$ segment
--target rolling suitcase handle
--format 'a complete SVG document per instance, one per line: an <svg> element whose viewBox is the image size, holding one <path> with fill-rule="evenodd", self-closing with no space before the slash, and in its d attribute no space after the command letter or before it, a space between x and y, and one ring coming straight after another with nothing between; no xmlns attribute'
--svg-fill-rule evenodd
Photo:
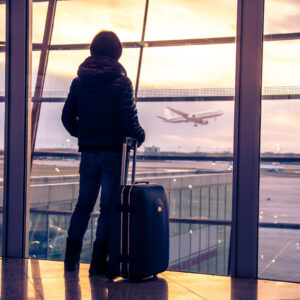
<svg viewBox="0 0 300 300"><path fill-rule="evenodd" d="M129 165L130 155L130 151L133 150L133 159L132 174L131 183L134 184L135 180L136 165L137 147L137 140L133 138L127 136L124 140L123 144L122 157L121 174L121 178L120 182L121 186L122 186L126 185Z"/></svg>

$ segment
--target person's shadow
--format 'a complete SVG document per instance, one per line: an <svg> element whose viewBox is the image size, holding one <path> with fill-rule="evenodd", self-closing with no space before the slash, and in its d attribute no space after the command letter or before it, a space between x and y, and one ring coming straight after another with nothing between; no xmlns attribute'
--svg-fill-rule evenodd
<svg viewBox="0 0 300 300"><path fill-rule="evenodd" d="M157 300L168 300L168 286L166 280L156 277L152 277L141 282L136 283L128 280L124 280L112 281L108 280L104 277L90 277L90 281L91 289L92 300L116 300L133 300L137 299L150 300L156 299Z"/></svg>

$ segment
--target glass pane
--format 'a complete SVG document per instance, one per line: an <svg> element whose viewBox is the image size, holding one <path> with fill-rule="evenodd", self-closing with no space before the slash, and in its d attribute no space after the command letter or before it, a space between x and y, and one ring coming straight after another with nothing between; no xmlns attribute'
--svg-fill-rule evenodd
<svg viewBox="0 0 300 300"><path fill-rule="evenodd" d="M299 117L300 110L299 89L300 83L298 73L300 62L299 54L300 46L300 39L264 43L263 72L263 89L265 97L262 103L261 139L260 196L259 219L260 223L259 236L258 276L261 278L292 281L300 281L299 271L296 267L300 262L299 250L300 204L299 200L300 190L300 151L299 132L300 128ZM265 33L283 33L299 31L299 22L295 21L299 19L299 3L295 1L280 1L266 0Z"/></svg>
<svg viewBox="0 0 300 300"><path fill-rule="evenodd" d="M5 58L6 60L5 54L6 56L5 52L0 52L0 97L4 97L5 93ZM3 100L0 100L1 101L4 103L4 98L1 99ZM0 5L0 9L1 7L3 5Z"/></svg>
<svg viewBox="0 0 300 300"><path fill-rule="evenodd" d="M192 213L191 217L201 217L201 189L199 188L193 188L192 191Z"/></svg>
<svg viewBox="0 0 300 300"><path fill-rule="evenodd" d="M182 189L181 192L181 212L180 216L182 217L186 217L187 218L191 217L191 206L190 208L191 202L191 191L186 189Z"/></svg>
<svg viewBox="0 0 300 300"><path fill-rule="evenodd" d="M0 5L0 42L5 42L6 28L6 5L2 3Z"/></svg>
<svg viewBox="0 0 300 300"><path fill-rule="evenodd" d="M296 282L300 282L299 266L300 246L300 231L298 230L279 229L273 228L260 228L259 232L260 234L260 243L258 259L259 261L258 277L277 280L283 280Z"/></svg>
<svg viewBox="0 0 300 300"><path fill-rule="evenodd" d="M67 131L65 130L61 121L61 114L63 106L63 103L43 103L41 107L39 122L35 147L35 151L40 151L54 149L72 149L77 150L77 140L69 135Z"/></svg>
<svg viewBox="0 0 300 300"><path fill-rule="evenodd" d="M265 3L265 19L264 30L265 34L270 34L287 33L298 32L300 31L299 16L300 5L299 1L295 1L291 0L290 1L276 0L266 0Z"/></svg>
<svg viewBox="0 0 300 300"><path fill-rule="evenodd" d="M233 36L236 34L236 1L230 1L214 0L210 1L164 0L150 0L149 5L146 32L146 40L184 39L195 38Z"/></svg>
<svg viewBox="0 0 300 300"><path fill-rule="evenodd" d="M180 203L181 191L178 189L172 189L170 193L169 206L169 215L172 216L177 217L175 216L180 216Z"/></svg>
<svg viewBox="0 0 300 300"><path fill-rule="evenodd" d="M39 65L40 59L40 51L32 51L32 77L31 75L32 83L32 97L34 94L34 89L35 91L37 77Z"/></svg>
<svg viewBox="0 0 300 300"><path fill-rule="evenodd" d="M70 85L72 81L77 75L77 71L80 64L90 55L88 50L82 50L78 51L51 51L50 53L44 90L43 97L66 97L68 93ZM123 49L122 55L120 59L120 63L124 66L127 72L128 76L131 80L134 87L135 85L137 70L139 51L138 49Z"/></svg>
<svg viewBox="0 0 300 300"><path fill-rule="evenodd" d="M63 44L90 43L93 37L102 29L115 31L122 42L129 41L136 41L141 39L143 21L145 5L145 1L134 1L136 0L119 1L103 0L105 1L85 0L74 0L70 1L58 1L57 6L52 40L52 44Z"/></svg>
<svg viewBox="0 0 300 300"><path fill-rule="evenodd" d="M46 18L48 5L48 1L43 1L45 2L33 2L32 9L33 7L32 16L32 42L35 43L41 43L43 42L43 38L45 27Z"/></svg>
<svg viewBox="0 0 300 300"><path fill-rule="evenodd" d="M143 61L141 71L139 94L140 97L145 96L154 96L149 89L168 89L165 93L169 96L183 96L187 95L202 96L205 91L206 96L227 95L234 95L233 91L235 79L235 44L228 44L226 45L185 46L175 47L145 48L143 54ZM213 88L213 90L203 91L208 88ZM230 88L224 91L219 88ZM142 90L147 90L148 94L145 95L146 91Z"/></svg>
<svg viewBox="0 0 300 300"><path fill-rule="evenodd" d="M298 71L300 67L299 53L300 51L300 40L295 40L291 41L269 42L264 42L264 50L263 73L263 80L264 94L274 94L278 93L283 94L299 94L300 79L298 75Z"/></svg>
<svg viewBox="0 0 300 300"><path fill-rule="evenodd" d="M209 218L209 213L210 191L209 187L202 187L201 190L201 217L205 218Z"/></svg>
<svg viewBox="0 0 300 300"><path fill-rule="evenodd" d="M226 211L225 207L226 203L225 194L225 186L218 186L217 203L217 219L220 219L225 220L226 218Z"/></svg>

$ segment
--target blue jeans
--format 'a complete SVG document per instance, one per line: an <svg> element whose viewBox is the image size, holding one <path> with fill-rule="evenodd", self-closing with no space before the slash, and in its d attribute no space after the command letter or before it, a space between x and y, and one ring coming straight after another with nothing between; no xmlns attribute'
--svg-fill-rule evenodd
<svg viewBox="0 0 300 300"><path fill-rule="evenodd" d="M96 234L96 241L100 243L102 242L106 242L108 238L108 230L110 205L113 194L120 185L121 162L122 154L117 152L100 151L98 152L83 152L81 155L81 159L79 171L80 173L80 181L78 202L77 203L71 219L68 235L70 238L74 238L82 240L87 229L88 223L101 187L100 204L100 215L98 219Z"/></svg>

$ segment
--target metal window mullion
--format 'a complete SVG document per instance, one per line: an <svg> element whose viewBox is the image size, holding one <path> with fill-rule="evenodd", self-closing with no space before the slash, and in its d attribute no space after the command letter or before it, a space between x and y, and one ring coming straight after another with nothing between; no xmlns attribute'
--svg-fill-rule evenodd
<svg viewBox="0 0 300 300"><path fill-rule="evenodd" d="M6 5L6 35L7 39L6 58L6 75L5 93L6 97L5 108L5 146L4 169L4 192L3 215L3 242L2 253L4 257L25 257L27 252L26 243L28 232L27 222L29 213L27 199L28 199L30 151L30 117L31 97L30 93L31 87L31 54L32 50L31 31L31 23L32 1L28 0L21 1L17 0L9 0Z"/></svg>
<svg viewBox="0 0 300 300"><path fill-rule="evenodd" d="M137 99L139 84L140 75L142 62L143 52L144 44L143 44L145 36L146 26L147 22L148 10L149 4L149 0L146 0L144 17L143 24L142 34L141 39L140 49L138 65L136 81L135 90L135 99Z"/></svg>
<svg viewBox="0 0 300 300"><path fill-rule="evenodd" d="M257 278L258 223L259 187L259 167L260 145L260 116L261 94L262 70L263 26L264 0L254 0L250 1L242 0L238 0L238 7L236 69L236 100L235 105L234 150L233 187L232 227L231 276L251 278Z"/></svg>

